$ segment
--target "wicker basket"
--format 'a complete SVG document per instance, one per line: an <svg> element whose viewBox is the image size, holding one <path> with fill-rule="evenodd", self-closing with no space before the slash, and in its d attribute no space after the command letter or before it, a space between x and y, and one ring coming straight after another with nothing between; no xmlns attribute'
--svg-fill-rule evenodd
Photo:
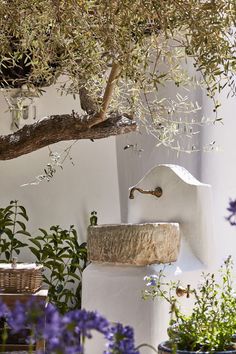
<svg viewBox="0 0 236 354"><path fill-rule="evenodd" d="M41 288L42 282L42 274L43 266L41 265L22 263L17 264L15 263L10 264L4 263L0 263L0 292L5 293L34 293Z"/></svg>

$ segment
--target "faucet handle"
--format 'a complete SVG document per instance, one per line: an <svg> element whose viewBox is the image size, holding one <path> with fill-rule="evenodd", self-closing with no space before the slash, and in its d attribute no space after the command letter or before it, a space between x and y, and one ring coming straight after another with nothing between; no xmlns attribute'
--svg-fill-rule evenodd
<svg viewBox="0 0 236 354"><path fill-rule="evenodd" d="M178 286L176 289L176 294L178 297L182 297L186 295L187 298L191 297L190 296L190 292L191 294L192 290L190 290L190 284L188 284L186 288L182 287L183 286Z"/></svg>

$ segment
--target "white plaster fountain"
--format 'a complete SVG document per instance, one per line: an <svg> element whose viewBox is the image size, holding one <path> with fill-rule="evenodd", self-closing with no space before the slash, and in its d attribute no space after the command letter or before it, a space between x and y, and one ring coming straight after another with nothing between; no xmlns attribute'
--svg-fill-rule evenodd
<svg viewBox="0 0 236 354"><path fill-rule="evenodd" d="M196 286L199 276L202 271L211 269L214 265L213 246L211 186L201 183L182 167L174 165L158 165L148 172L138 184L130 189L130 198L128 208L128 225L103 225L89 229L88 246L92 262L85 270L83 276L82 306L88 310L97 310L113 322L119 322L133 326L135 330L136 344L148 343L156 347L162 340L166 339L166 329L168 324L169 314L169 307L161 301L143 301L140 294L144 288L144 276L148 274L157 274L164 266L157 263L165 263L174 262L166 267L165 272L168 279L175 280L179 279L192 287ZM167 231L167 243L170 247L171 236L175 245L175 255L172 259L160 257L163 252L157 252L159 242L152 236L142 236L143 225L154 225L160 234L160 225L164 225ZM87 354L98 354L104 352L103 340L96 335L95 340L88 341ZM127 256L128 245L120 247L127 237L131 245L138 241L131 238L141 238L139 252L136 252L137 248ZM178 223L180 232L181 244L180 253L178 257L179 238ZM143 349L142 354L151 354L151 349ZM161 195L155 195L157 190L161 190ZM132 234L132 224L134 229L139 228ZM126 261L132 257L135 261ZM136 261L141 258L141 262Z"/></svg>

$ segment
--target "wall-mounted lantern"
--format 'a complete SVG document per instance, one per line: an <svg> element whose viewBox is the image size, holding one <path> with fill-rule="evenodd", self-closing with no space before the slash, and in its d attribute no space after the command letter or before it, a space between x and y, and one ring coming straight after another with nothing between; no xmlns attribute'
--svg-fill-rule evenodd
<svg viewBox="0 0 236 354"><path fill-rule="evenodd" d="M37 117L37 113L36 102L39 96L39 92L32 88L30 88L26 85L24 85L19 89L15 89L9 90L3 94L8 105L12 120L11 121L11 130L15 131L19 129L26 124L32 124Z"/></svg>

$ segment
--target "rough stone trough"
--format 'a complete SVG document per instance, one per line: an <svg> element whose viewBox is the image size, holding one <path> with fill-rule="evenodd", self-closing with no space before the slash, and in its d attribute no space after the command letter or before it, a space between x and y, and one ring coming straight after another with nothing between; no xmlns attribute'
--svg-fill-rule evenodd
<svg viewBox="0 0 236 354"><path fill-rule="evenodd" d="M88 252L89 260L93 262L118 264L129 265L140 265L140 266L158 263L168 263L176 261L178 257L180 246L180 240L179 223L158 223L128 224L108 225L90 226L88 229Z"/></svg>

